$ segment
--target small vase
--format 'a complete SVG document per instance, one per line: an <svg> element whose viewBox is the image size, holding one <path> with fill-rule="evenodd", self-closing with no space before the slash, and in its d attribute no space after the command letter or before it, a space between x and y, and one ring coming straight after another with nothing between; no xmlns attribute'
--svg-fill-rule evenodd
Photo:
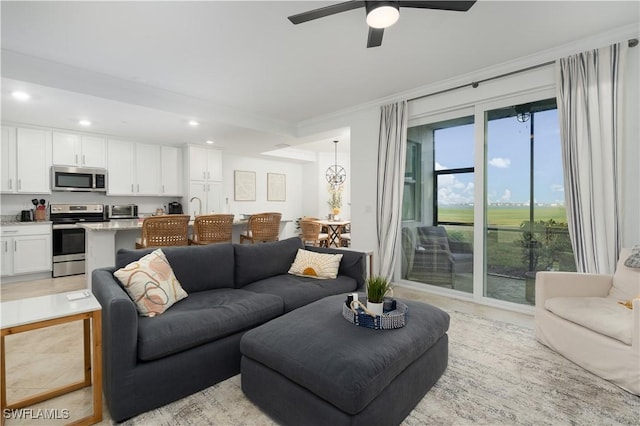
<svg viewBox="0 0 640 426"><path fill-rule="evenodd" d="M383 309L384 303L375 303L368 301L367 302L367 309L374 313L376 315L380 315L380 317L383 313Z"/></svg>

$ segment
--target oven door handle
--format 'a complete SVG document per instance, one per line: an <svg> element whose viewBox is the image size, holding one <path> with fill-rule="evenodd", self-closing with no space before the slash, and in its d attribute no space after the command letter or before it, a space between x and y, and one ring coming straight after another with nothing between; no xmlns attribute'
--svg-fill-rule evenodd
<svg viewBox="0 0 640 426"><path fill-rule="evenodd" d="M79 227L75 224L53 224L52 227L53 230L62 229L78 229Z"/></svg>

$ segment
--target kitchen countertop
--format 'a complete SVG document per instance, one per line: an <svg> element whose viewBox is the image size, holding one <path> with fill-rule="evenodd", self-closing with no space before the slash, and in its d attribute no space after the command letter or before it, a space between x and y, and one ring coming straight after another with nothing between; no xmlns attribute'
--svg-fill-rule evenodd
<svg viewBox="0 0 640 426"><path fill-rule="evenodd" d="M52 222L50 221L36 221L24 222L18 221L12 220L14 221L2 221L0 222L0 226L13 226L20 225L18 226L26 225L24 226L47 224L52 224Z"/></svg>
<svg viewBox="0 0 640 426"><path fill-rule="evenodd" d="M77 226L81 227L89 231L108 231L131 230L139 229L142 227L143 219L123 219L121 220L113 220L109 222L81 223L77 223ZM238 221L234 221L234 226L239 225L244 225L248 222L245 220L240 220ZM189 226L193 226L193 220L190 220ZM287 222L285 219L281 222Z"/></svg>

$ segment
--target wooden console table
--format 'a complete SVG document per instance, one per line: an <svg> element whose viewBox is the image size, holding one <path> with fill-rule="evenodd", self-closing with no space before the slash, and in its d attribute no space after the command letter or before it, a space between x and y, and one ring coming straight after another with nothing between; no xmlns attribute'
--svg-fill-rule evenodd
<svg viewBox="0 0 640 426"><path fill-rule="evenodd" d="M102 358L101 305L89 291L87 297L75 300L69 300L67 296L82 293L78 291L64 293L4 302L0 306L1 314L0 359L0 398L1 424L5 422L5 410L16 410L89 386L93 385L93 414L70 423L76 425L90 425L102 421ZM5 337L15 334L83 319L84 333L84 379L78 382L67 385L48 391L11 403L7 403L6 390Z"/></svg>

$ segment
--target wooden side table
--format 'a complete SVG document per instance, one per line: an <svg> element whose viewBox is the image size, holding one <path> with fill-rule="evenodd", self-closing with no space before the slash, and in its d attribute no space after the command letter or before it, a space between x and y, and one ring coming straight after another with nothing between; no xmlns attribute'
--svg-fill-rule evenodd
<svg viewBox="0 0 640 426"><path fill-rule="evenodd" d="M69 300L67 295L79 295L83 291L70 292L5 302L0 304L1 316L0 354L0 410L1 423L4 424L5 416L5 409L15 410L89 386L93 385L93 414L70 423L76 425L90 425L102 421L102 343L101 320L101 305L88 290L88 296L77 300ZM7 404L6 391L5 343L6 336L83 319L84 355L84 379L76 383L70 384Z"/></svg>

